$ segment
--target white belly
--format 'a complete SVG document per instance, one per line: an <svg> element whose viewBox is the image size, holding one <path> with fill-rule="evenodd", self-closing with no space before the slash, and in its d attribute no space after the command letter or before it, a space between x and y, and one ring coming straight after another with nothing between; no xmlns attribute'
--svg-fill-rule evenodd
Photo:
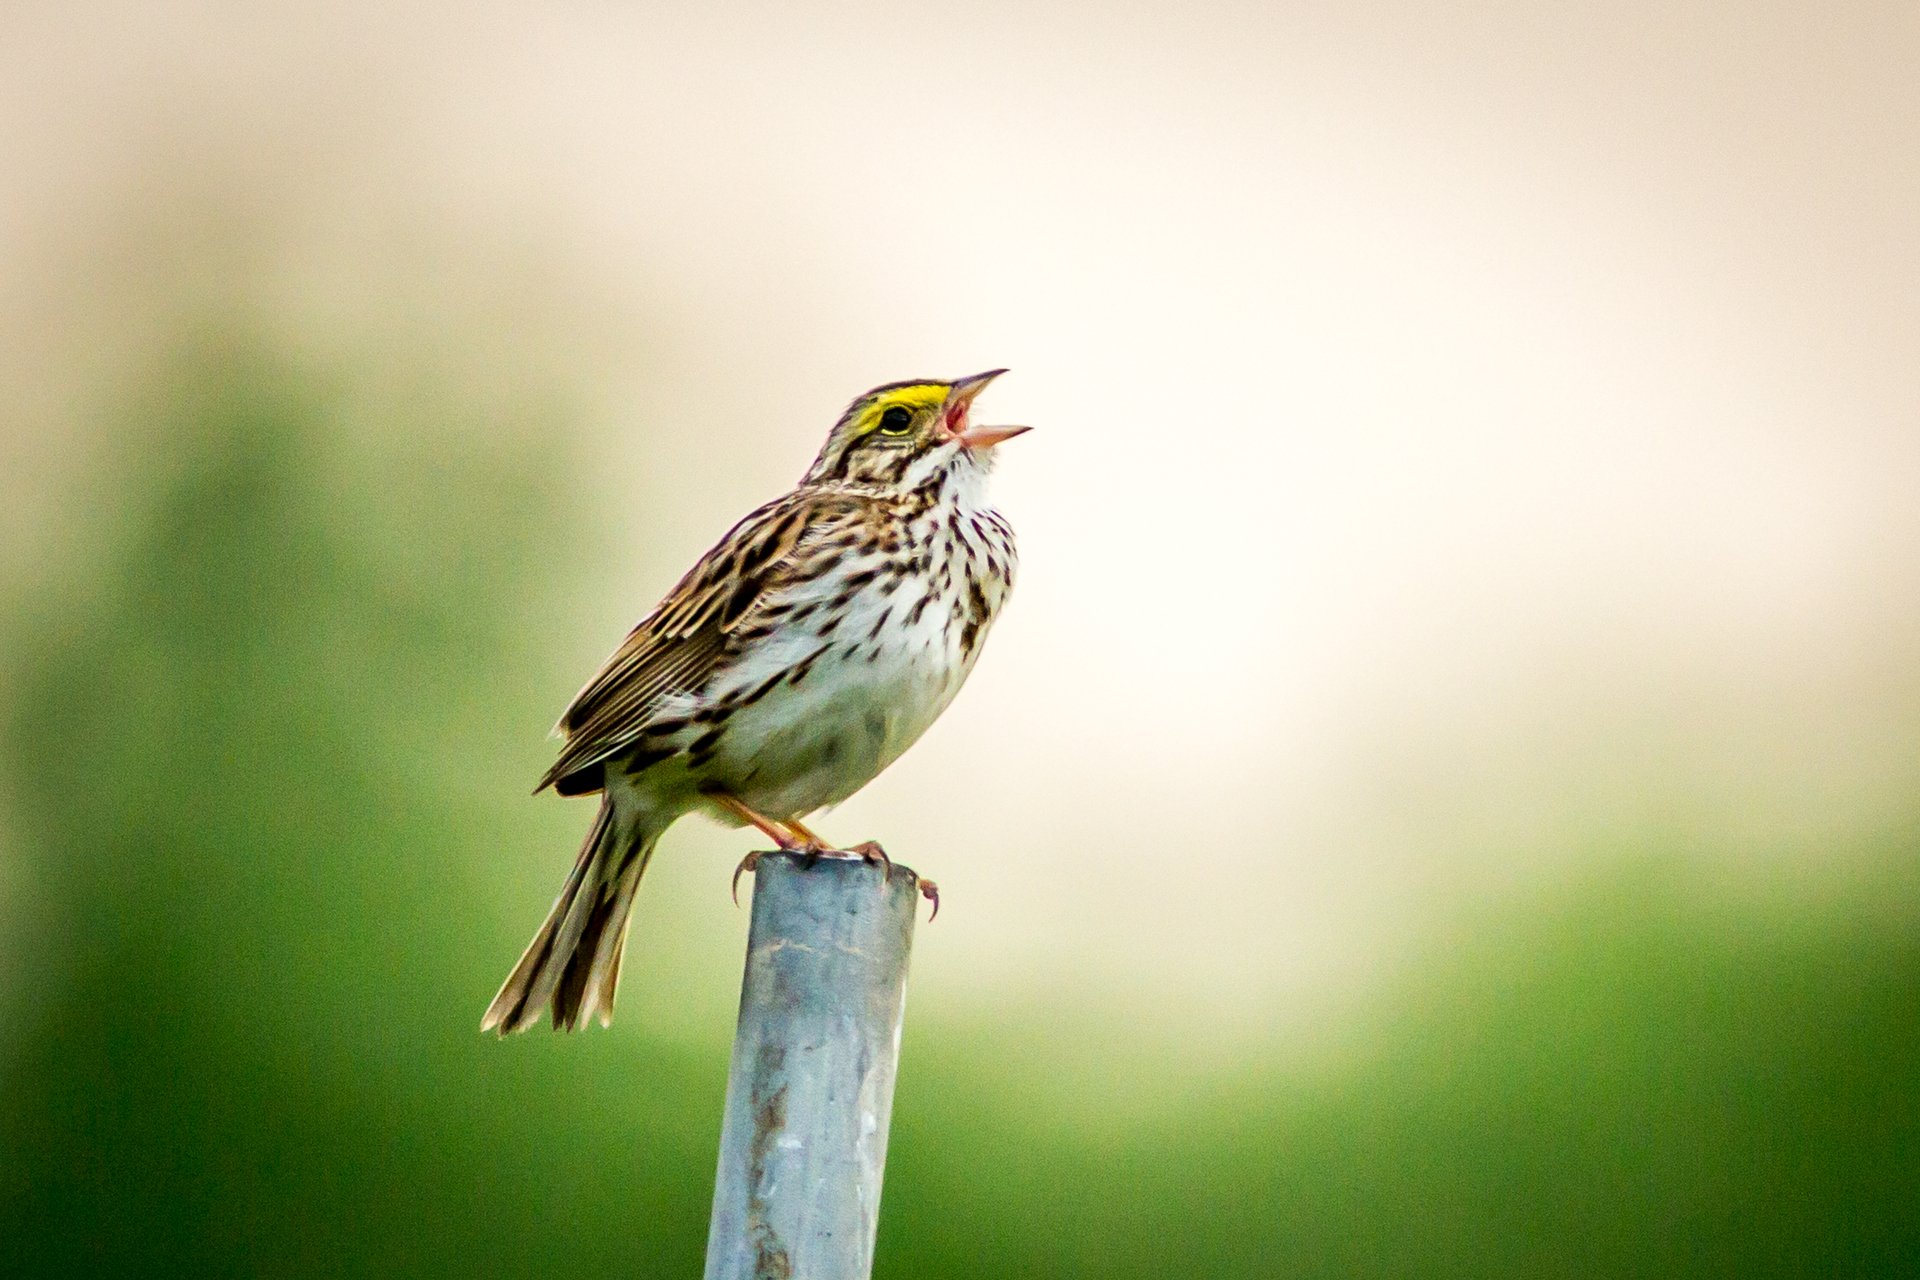
<svg viewBox="0 0 1920 1280"><path fill-rule="evenodd" d="M825 634L802 632L765 646L738 674L738 685L748 688L780 671L805 671L796 681L784 679L767 695L734 712L708 775L752 808L775 818L796 818L846 799L903 754L945 710L971 671L973 654L961 651L954 611L959 602L938 597L909 626L896 623L867 638L889 606L901 618L918 598L917 592L902 600L877 591L855 600L841 623Z"/></svg>

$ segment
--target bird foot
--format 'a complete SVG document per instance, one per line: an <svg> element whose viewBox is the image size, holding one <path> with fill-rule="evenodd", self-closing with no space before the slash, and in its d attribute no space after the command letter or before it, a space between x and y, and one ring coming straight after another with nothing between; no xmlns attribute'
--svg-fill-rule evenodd
<svg viewBox="0 0 1920 1280"><path fill-rule="evenodd" d="M879 864L883 870L883 889L891 876L893 865L891 860L877 841L867 841L844 852L858 855L870 864ZM932 906L928 919L930 924L937 916L940 903L939 891L936 883L908 869L908 873L914 877L919 892Z"/></svg>
<svg viewBox="0 0 1920 1280"><path fill-rule="evenodd" d="M881 884L883 889L890 879L894 864L878 842L870 840L846 850L831 849L815 841L781 843L780 852L800 854L802 868L811 868L822 856L856 857L870 865L879 865L883 872ZM754 851L746 855L736 867L731 880L731 892L734 903L738 906L738 881L744 873L756 870L759 862L770 851ZM920 895L932 904L928 923L937 917L940 904L939 890L935 882L909 870L909 874L914 876Z"/></svg>
<svg viewBox="0 0 1920 1280"><path fill-rule="evenodd" d="M883 886L886 879L890 877L893 866L891 860L879 843L871 840L848 849L847 853L858 855L862 860L871 865L879 865L883 871Z"/></svg>

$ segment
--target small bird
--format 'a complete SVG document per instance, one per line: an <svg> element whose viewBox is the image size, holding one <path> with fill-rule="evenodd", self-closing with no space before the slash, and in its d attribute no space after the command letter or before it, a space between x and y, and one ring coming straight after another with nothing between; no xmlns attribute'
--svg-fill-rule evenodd
<svg viewBox="0 0 1920 1280"><path fill-rule="evenodd" d="M853 795L908 749L945 709L970 673L988 630L1010 593L1017 563L1013 533L984 495L995 447L1029 428L971 424L973 400L1003 369L953 381L907 381L878 386L850 403L797 487L738 522L640 622L566 710L556 728L565 745L538 785L564 796L600 794L600 806L580 853L550 913L491 1004L481 1026L504 1035L530 1027L550 1008L556 1030L611 1020L626 932L637 886L662 833L683 814L698 811L732 827L754 826L786 851L832 852L802 820ZM871 842L848 852L883 862L886 854ZM920 886L938 908L937 890L924 880Z"/></svg>

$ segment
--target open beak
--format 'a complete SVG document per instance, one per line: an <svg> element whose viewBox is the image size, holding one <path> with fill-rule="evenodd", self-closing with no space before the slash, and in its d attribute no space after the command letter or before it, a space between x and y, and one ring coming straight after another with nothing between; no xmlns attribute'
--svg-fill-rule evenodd
<svg viewBox="0 0 1920 1280"><path fill-rule="evenodd" d="M945 426L950 437L970 449L986 449L1031 430L1026 426L974 426L968 421L971 403L986 386L1007 370L996 369L958 380L952 384L945 406Z"/></svg>

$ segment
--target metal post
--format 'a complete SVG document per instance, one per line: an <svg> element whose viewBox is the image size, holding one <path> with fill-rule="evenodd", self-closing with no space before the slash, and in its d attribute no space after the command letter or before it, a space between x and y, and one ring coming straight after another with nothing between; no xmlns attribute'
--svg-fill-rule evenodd
<svg viewBox="0 0 1920 1280"><path fill-rule="evenodd" d="M870 1275L904 1007L906 975L918 894L912 871L896 867L883 885L881 868L858 860L823 858L806 868L797 855L768 853L757 864L741 1005L731 1061L704 1280L866 1280Z"/></svg>

